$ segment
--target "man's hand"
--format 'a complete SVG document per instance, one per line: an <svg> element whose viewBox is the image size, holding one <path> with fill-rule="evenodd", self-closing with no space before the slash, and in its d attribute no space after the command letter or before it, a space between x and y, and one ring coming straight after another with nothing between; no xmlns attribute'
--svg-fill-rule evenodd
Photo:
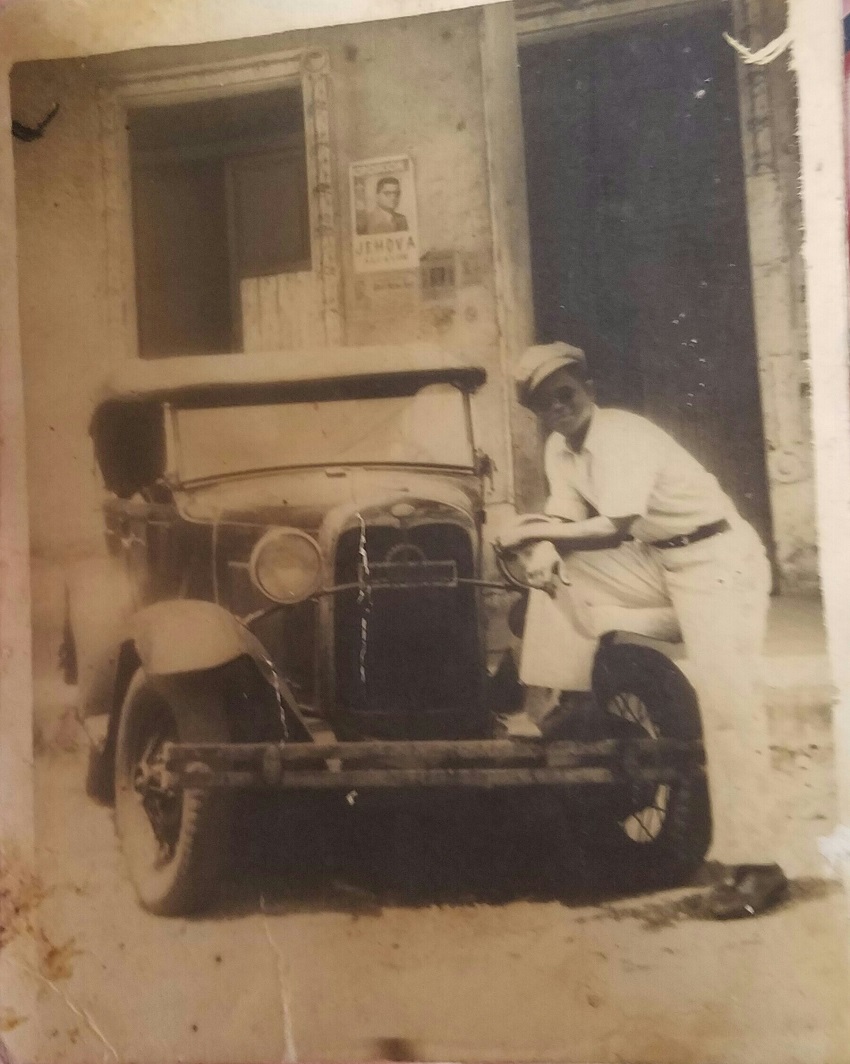
<svg viewBox="0 0 850 1064"><path fill-rule="evenodd" d="M524 569L526 581L530 586L547 591L550 595L554 595L558 582L558 573L561 560L561 556L550 541L542 541L523 548L518 552L518 557Z"/></svg>
<svg viewBox="0 0 850 1064"><path fill-rule="evenodd" d="M563 531L564 523L562 519L550 517L542 514L528 514L522 516L514 525L501 533L496 542L497 547L502 550L518 550L527 545L539 543L550 538L557 531Z"/></svg>

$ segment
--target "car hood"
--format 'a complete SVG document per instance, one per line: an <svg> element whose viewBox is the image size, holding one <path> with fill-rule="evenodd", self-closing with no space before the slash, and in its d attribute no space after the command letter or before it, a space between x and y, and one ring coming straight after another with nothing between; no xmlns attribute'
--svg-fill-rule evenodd
<svg viewBox="0 0 850 1064"><path fill-rule="evenodd" d="M436 470L421 471L409 468L366 468L328 467L282 471L242 477L183 489L177 495L178 508L187 520L204 523L240 523L262 525L286 525L317 533L339 529L350 514L374 518L396 503L409 502L424 510L454 511L469 518L481 505L480 481L472 472Z"/></svg>

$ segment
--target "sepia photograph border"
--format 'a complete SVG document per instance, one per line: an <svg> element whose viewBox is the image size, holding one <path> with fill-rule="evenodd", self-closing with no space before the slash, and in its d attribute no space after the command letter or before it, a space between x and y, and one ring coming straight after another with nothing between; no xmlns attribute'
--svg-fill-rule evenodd
<svg viewBox="0 0 850 1064"><path fill-rule="evenodd" d="M824 858L850 894L850 644L850 380L848 357L850 328L845 163L846 126L840 5L830 0L788 0L787 45L797 80L804 278L817 512L818 566L834 695L832 718L838 800L838 828L820 842ZM15 890L31 876L34 860L32 621L24 401L21 357L14 172L10 137L0 138L0 858L3 862L0 897L11 876ZM62 0L0 0L0 126L12 128L9 80L12 65L27 58L40 33L51 41L38 51L50 59L158 45L155 31L149 36L143 19L131 20L132 0L121 0L128 14L127 36L92 37L84 42L62 36L71 24L63 14L50 18ZM341 0L316 4L309 10L297 0L271 7L257 2L270 33L481 6L449 0ZM35 1010L33 983L21 977L20 964L28 962L25 948L13 962L0 955L0 1002L22 1016ZM495 274L499 305L518 308L530 271L521 254L503 259ZM219 9L213 0L202 0L180 25L186 44L205 41L203 7ZM493 211L494 240L501 247L525 245L516 239L517 220L508 212ZM520 348L531 327L517 310L505 323L501 342L509 351ZM338 342L341 330L338 291L326 291L325 326L328 343ZM484 117L494 135L510 142L510 125L518 116L490 112ZM14 1060L26 1060L32 1048L22 1031L3 1035ZM335 244L321 218L311 219L323 254L336 256ZM492 170L490 177L502 200L512 196L504 175ZM775 56L750 53L741 60L750 67L768 63ZM238 5L234 5L229 32L239 38ZM4 43L4 17L12 21L11 37ZM86 0L93 10L110 0ZM321 167L321 133L314 167ZM127 320L114 324L117 332L128 328ZM506 42L494 41L492 55ZM29 7L37 16L28 22Z"/></svg>

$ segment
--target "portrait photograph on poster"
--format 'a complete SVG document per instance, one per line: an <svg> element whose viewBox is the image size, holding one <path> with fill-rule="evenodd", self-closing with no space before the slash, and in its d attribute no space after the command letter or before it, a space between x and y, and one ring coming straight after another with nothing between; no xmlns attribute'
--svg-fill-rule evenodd
<svg viewBox="0 0 850 1064"><path fill-rule="evenodd" d="M416 225L416 190L413 178L413 162L405 154L394 159L375 159L351 164L351 204L354 215L354 232L356 236L375 236L390 233L410 233L415 241ZM414 267L418 264L418 253L413 263Z"/></svg>
<svg viewBox="0 0 850 1064"><path fill-rule="evenodd" d="M29 27L29 8L48 25L49 0L19 0L0 14L9 31L7 201L14 247L0 262L15 284L0 300L23 390L32 712L19 702L32 760L33 840L18 881L3 866L0 983L0 1046L29 1064L405 1060L676 1064L850 1064L848 909L842 882L842 743L828 643L814 405L822 399L814 352L800 92L784 0L517 0L315 27L252 3L238 16L211 3L203 34L163 3L143 32L115 10L96 31L67 10L53 46ZM836 10L832 58L842 91L841 10Z"/></svg>

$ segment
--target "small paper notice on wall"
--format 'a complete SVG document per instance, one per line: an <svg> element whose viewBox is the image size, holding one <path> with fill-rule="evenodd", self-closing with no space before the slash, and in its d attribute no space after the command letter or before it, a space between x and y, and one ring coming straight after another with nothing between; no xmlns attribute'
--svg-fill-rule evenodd
<svg viewBox="0 0 850 1064"><path fill-rule="evenodd" d="M393 156L350 163L350 173L354 268L359 273L417 269L419 264L419 248L415 185L412 159L407 156Z"/></svg>

